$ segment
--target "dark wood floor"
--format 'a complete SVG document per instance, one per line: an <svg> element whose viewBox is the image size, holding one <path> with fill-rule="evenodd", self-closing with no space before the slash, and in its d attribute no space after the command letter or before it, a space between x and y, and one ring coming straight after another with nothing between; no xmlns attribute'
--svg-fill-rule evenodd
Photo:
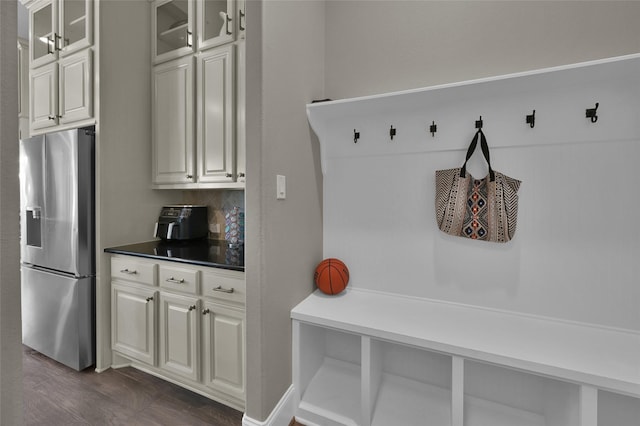
<svg viewBox="0 0 640 426"><path fill-rule="evenodd" d="M92 368L78 372L54 361L24 346L23 355L24 407L24 425L66 426L75 425L133 425L190 426L199 425L236 426L242 424L242 413L165 381L131 368L111 369L99 374L94 372Z"/></svg>

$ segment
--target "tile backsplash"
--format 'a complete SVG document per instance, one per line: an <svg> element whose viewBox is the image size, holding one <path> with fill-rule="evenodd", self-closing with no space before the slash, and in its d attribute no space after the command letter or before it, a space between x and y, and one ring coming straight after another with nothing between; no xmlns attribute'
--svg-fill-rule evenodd
<svg viewBox="0 0 640 426"><path fill-rule="evenodd" d="M208 205L208 219L210 227L215 224L219 225L219 233L209 233L209 238L220 240L224 240L225 216L225 211L237 207L243 210L245 209L245 193L241 190L193 190L189 191L183 191L183 202L186 204Z"/></svg>

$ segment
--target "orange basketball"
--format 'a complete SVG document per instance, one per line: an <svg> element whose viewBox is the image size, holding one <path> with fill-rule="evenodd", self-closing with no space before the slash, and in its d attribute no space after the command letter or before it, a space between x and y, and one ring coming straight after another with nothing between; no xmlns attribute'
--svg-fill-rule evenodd
<svg viewBox="0 0 640 426"><path fill-rule="evenodd" d="M340 293L346 288L349 280L349 271L346 265L341 260L334 258L328 258L319 263L315 270L314 279L315 283L320 290L326 294L333 295Z"/></svg>

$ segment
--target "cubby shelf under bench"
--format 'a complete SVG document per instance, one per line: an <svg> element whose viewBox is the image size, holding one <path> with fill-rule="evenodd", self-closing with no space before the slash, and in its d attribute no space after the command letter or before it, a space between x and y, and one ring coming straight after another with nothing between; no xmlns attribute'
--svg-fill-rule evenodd
<svg viewBox="0 0 640 426"><path fill-rule="evenodd" d="M340 295L328 296L316 291L292 310L293 328L293 368L296 416L302 423L310 425L387 425L391 424L446 426L637 426L640 421L640 333L465 305L358 289L348 289Z"/></svg>

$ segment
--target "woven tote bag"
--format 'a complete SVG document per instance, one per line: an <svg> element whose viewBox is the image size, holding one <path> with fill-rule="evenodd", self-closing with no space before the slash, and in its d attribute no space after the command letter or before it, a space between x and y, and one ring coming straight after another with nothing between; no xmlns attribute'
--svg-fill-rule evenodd
<svg viewBox="0 0 640 426"><path fill-rule="evenodd" d="M436 171L436 197L435 201L436 217L439 229L444 232L451 235L493 242L506 242L512 239L516 230L518 207L518 192L521 182L492 169L491 165L488 145L484 134L480 128L472 140L467 152L463 167ZM489 170L488 175L482 179L476 179L465 170L468 161L477 147L478 139Z"/></svg>

